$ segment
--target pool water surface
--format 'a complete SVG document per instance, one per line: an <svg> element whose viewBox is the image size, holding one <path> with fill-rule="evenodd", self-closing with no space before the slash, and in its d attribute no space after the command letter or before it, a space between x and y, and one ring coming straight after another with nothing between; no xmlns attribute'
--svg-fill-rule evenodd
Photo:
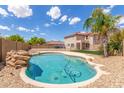
<svg viewBox="0 0 124 93"><path fill-rule="evenodd" d="M30 78L37 81L51 84L68 84L72 83L81 82L89 79L95 76L97 72L96 71L92 66L87 63L84 59L79 57L69 56L64 54L58 53L44 53L46 54L41 54L33 56L31 58L29 61L29 65L27 69L26 70L26 75Z"/></svg>

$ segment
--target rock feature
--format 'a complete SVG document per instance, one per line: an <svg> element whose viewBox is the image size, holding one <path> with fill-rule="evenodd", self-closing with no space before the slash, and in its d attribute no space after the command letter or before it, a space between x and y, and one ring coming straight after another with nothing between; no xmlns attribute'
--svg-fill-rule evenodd
<svg viewBox="0 0 124 93"><path fill-rule="evenodd" d="M6 59L6 64L10 66L15 67L17 70L17 68L21 68L27 66L28 65L28 61L30 58L30 56L28 52L23 50L17 50L19 51L12 50L9 52L7 52Z"/></svg>

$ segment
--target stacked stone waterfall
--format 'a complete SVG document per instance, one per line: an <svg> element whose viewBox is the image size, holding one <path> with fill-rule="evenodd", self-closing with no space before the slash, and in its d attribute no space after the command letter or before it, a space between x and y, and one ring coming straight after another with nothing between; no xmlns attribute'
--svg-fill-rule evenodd
<svg viewBox="0 0 124 93"><path fill-rule="evenodd" d="M19 51L12 50L9 52L7 52L6 61L6 65L13 66L11 67L19 68L24 67L28 65L28 61L30 58L30 56L28 52L23 50L17 50Z"/></svg>

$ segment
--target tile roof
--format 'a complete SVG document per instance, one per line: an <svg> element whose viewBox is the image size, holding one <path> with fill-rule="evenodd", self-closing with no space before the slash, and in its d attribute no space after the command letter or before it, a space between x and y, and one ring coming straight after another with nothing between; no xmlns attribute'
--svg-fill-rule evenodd
<svg viewBox="0 0 124 93"><path fill-rule="evenodd" d="M74 33L70 35L63 37L66 38L72 37L78 35L84 36L87 36L92 34L92 32L78 32Z"/></svg>

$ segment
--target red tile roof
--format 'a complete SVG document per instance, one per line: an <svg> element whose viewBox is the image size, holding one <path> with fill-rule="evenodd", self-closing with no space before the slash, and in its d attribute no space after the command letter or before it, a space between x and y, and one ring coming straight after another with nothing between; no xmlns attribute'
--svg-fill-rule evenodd
<svg viewBox="0 0 124 93"><path fill-rule="evenodd" d="M91 35L93 33L91 32L77 32L71 35L66 36L63 38L67 38L72 37L77 35L86 36Z"/></svg>

